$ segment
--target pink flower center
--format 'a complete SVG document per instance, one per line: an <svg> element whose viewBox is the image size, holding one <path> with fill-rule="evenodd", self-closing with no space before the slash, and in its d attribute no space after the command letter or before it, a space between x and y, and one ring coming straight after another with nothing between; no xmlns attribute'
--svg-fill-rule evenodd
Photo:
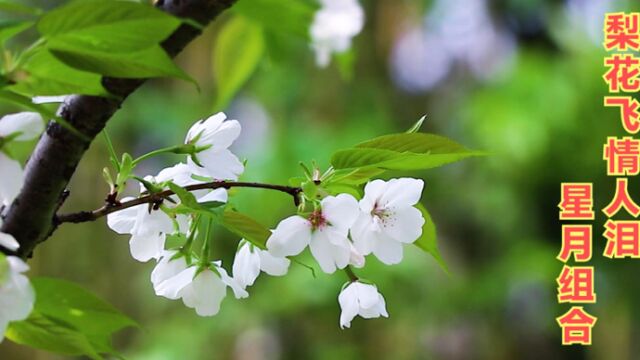
<svg viewBox="0 0 640 360"><path fill-rule="evenodd" d="M316 230L323 227L327 224L327 222L323 215L321 210L315 210L309 215L308 219L312 226L312 230Z"/></svg>
<svg viewBox="0 0 640 360"><path fill-rule="evenodd" d="M373 220L374 224L378 227L378 229L386 227L391 220L392 213L378 203L376 202L372 211L371 212L372 217L373 215Z"/></svg>

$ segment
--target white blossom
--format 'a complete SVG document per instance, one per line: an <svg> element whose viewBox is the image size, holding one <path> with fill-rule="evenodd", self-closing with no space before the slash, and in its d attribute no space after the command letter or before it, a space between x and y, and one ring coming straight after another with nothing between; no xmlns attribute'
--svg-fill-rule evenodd
<svg viewBox="0 0 640 360"><path fill-rule="evenodd" d="M22 112L20 113L6 115L0 118L0 138L6 138L13 137L12 141L28 141L40 135L44 128L44 123L40 114L33 112ZM0 205L9 206L18 195L24 183L24 172L19 162L9 157L0 148Z"/></svg>
<svg viewBox="0 0 640 360"><path fill-rule="evenodd" d="M180 254L179 251L173 250L164 250L159 260L151 274L151 279L156 295L161 296L163 295L159 293L160 284L166 280L180 273L189 267L185 256Z"/></svg>
<svg viewBox="0 0 640 360"><path fill-rule="evenodd" d="M187 307L194 308L197 314L201 316L212 316L218 313L222 301L226 295L226 288L231 287L237 299L248 297L248 293L241 287L235 279L231 278L221 266L221 262L213 262L210 267L199 270L198 266L194 265L187 268L159 283L156 288L156 292L159 296L163 296L170 299L177 299L181 298L183 302Z"/></svg>
<svg viewBox="0 0 640 360"><path fill-rule="evenodd" d="M262 271L273 276L281 276L286 274L291 261L284 257L275 257L267 251L258 248L243 239L242 244L238 250L235 257L232 269L234 277L243 288L253 285L261 270Z"/></svg>
<svg viewBox="0 0 640 360"><path fill-rule="evenodd" d="M208 148L198 153L196 157L199 162L202 166L200 166L191 158L188 159L188 164L196 175L208 177L218 180L237 180L239 175L244 171L244 166L232 152L228 150L229 146L237 139L241 131L240 123L236 120L226 120L226 116L222 111L204 120L200 120L193 125L188 132L185 143Z"/></svg>
<svg viewBox="0 0 640 360"><path fill-rule="evenodd" d="M24 183L24 172L19 162L10 158L0 150L0 205L9 206L18 195Z"/></svg>
<svg viewBox="0 0 640 360"><path fill-rule="evenodd" d="M0 137L8 137L12 135L18 134L14 140L19 141L27 141L37 137L44 131L44 122L40 114L36 112L22 112L13 114L6 115L0 118Z"/></svg>
<svg viewBox="0 0 640 360"><path fill-rule="evenodd" d="M28 317L32 310L35 299L35 292L29 280L23 273L29 270L28 265L18 257L13 256L9 256L2 258L0 255L0 343L3 339L9 322L22 320Z"/></svg>
<svg viewBox="0 0 640 360"><path fill-rule="evenodd" d="M349 328L354 317L358 315L366 319L376 318L381 316L385 317L389 316L387 312L384 297L378 291L375 285L365 284L358 281L354 281L345 287L338 296L338 300L341 308L340 324L341 328Z"/></svg>
<svg viewBox="0 0 640 360"><path fill-rule="evenodd" d="M422 180L409 178L400 178L387 181L375 180L365 185L365 195L359 203L360 213L355 223L351 229L351 235L355 247L361 254L366 255L372 253L385 264L395 264L401 262L403 255L403 244L411 243L418 239L422 233L422 227L425 221L420 211L413 206L419 202L424 184Z"/></svg>
<svg viewBox="0 0 640 360"><path fill-rule="evenodd" d="M159 183L171 181L177 185L183 187L191 185L203 183L204 182L193 178L193 174L192 167L183 163L179 163L173 166L163 169L153 178L153 182ZM210 202L214 201L221 202L227 202L228 198L226 189L222 188L211 190L197 190L192 192L199 202ZM177 200L176 196L173 200Z"/></svg>
<svg viewBox="0 0 640 360"><path fill-rule="evenodd" d="M15 251L19 248L19 244L15 238L12 235L0 232L0 246L1 246L11 251ZM0 217L0 228L2 227L3 223L2 217Z"/></svg>
<svg viewBox="0 0 640 360"><path fill-rule="evenodd" d="M348 238L349 229L353 224L358 214L358 207L357 200L349 194L341 194L337 196L329 196L322 200L319 208L306 218L298 215L292 216L280 222L267 242L267 248L272 255L279 257L298 255L308 244L312 254L324 272L332 273L337 269L342 269L348 265L351 255L351 243Z"/></svg>
<svg viewBox="0 0 640 360"><path fill-rule="evenodd" d="M320 0L321 7L315 14L313 22L310 28L310 34L312 41L312 47L316 54L316 62L318 66L325 67L329 64L332 53L339 53L347 51L351 46L351 41L353 37L360 33L364 24L364 12L357 0Z"/></svg>
<svg viewBox="0 0 640 360"><path fill-rule="evenodd" d="M130 251L133 258L139 261L144 262L148 261L153 258L159 258L163 253L166 234L174 233L174 224L171 218L161 210L155 210L147 204L143 204L109 214L107 218L108 225L111 229L119 234L130 234ZM121 200L124 202L134 199L130 197Z"/></svg>

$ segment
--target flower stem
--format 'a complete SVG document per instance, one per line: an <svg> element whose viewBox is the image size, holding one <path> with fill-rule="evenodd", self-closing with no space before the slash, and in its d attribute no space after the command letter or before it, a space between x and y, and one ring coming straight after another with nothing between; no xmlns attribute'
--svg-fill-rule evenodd
<svg viewBox="0 0 640 360"><path fill-rule="evenodd" d="M344 270L351 282L354 282L359 280L358 276L354 273L351 267L351 266L348 265Z"/></svg>
<svg viewBox="0 0 640 360"><path fill-rule="evenodd" d="M211 243L213 222L213 218L210 217L208 220L206 229L205 236L201 253L201 258L202 264L207 264L209 263Z"/></svg>
<svg viewBox="0 0 640 360"><path fill-rule="evenodd" d="M145 160L156 156L159 155L167 153L175 153L180 147L181 149L181 145L179 146L173 146L165 148L158 149L150 152L139 157L134 160L133 160L132 164L134 167L141 162Z"/></svg>

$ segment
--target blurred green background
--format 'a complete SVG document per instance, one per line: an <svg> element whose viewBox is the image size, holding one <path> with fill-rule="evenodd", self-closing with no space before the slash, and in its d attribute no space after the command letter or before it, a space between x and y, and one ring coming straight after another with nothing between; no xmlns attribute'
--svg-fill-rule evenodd
<svg viewBox="0 0 640 360"><path fill-rule="evenodd" d="M386 299L390 319L354 320L351 329L340 330L337 296L347 277L340 273L313 278L307 269L293 264L286 278L261 276L246 300L235 300L229 293L218 316L203 319L180 303L155 296L149 278L153 263L136 263L129 254L127 237L114 235L104 222L64 226L34 253L31 275L60 277L83 285L138 321L143 328L120 332L115 345L129 359L560 359L635 359L640 349L639 281L640 262L603 259L604 239L600 236L604 217L599 210L611 199L613 179L607 177L601 149L607 135L624 135L616 110L603 108L602 23L604 12L630 10L621 0L496 0L362 0L367 18L364 31L354 40L353 53L326 69L316 68L312 51L303 39L275 35L267 39L268 56L224 112L241 122L244 131L232 150L249 161L243 180L285 184L290 177L300 175L299 161L316 161L325 169L331 152L375 136L404 130L424 114L428 114L423 130L448 136L471 148L491 152L489 157L472 159L431 171L390 174L425 178L424 202L437 224L440 249L450 268L451 276L442 271L432 257L408 246L402 264L387 268L371 257L359 274L375 282ZM211 65L213 46L219 31L234 14L230 12L221 17L177 59L179 64L200 83L200 93L190 83L152 80L130 98L107 127L118 151L136 155L181 142L191 123L212 113L217 91ZM555 318L570 308L556 303L556 279L563 264L555 259L560 246L558 209L560 182L594 182L597 216L594 226L594 258L598 302L585 308L598 318L591 347L563 347ZM101 176L101 169L109 164L105 143L96 140L73 178L65 211L98 208L108 190ZM248 189L232 192L236 206L271 227L296 210L286 195ZM0 346L1 359L57 359L61 357L3 342ZM237 238L219 228L214 251L229 270ZM168 156L147 161L137 170L139 175L153 174L181 158ZM638 182L631 179L632 195L639 197ZM28 147L20 155L26 160Z"/></svg>

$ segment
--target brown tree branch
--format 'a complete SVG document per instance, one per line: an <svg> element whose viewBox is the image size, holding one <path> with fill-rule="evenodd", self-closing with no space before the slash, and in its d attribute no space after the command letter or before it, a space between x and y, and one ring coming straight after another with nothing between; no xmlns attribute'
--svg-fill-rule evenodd
<svg viewBox="0 0 640 360"><path fill-rule="evenodd" d="M1 231L13 235L21 245L16 254L24 258L30 255L37 244L45 240L51 232L54 216L61 196L81 159L95 137L105 126L107 122L120 107L123 101L143 83L144 79L121 79L104 77L102 81L104 87L117 98L112 98L78 95L68 97L58 110L58 114L71 125L88 138L83 139L56 123L50 122L46 131L41 137L25 168L25 182L22 190L7 212ZM218 15L233 4L237 0L157 0L155 6L178 17L190 19L205 26ZM175 56L190 42L200 34L201 30L185 23L161 44L170 56Z"/></svg>
<svg viewBox="0 0 640 360"><path fill-rule="evenodd" d="M74 213L57 215L54 219L54 224L57 225L65 223L80 223L94 221L112 213L143 204L154 204L176 194L170 190L166 190L161 192L141 196L137 198L124 202L112 204L108 203L102 207L93 211L85 211ZM188 191L193 191L207 189L217 189L221 188L228 189L235 187L268 189L282 192L291 195L296 206L299 205L299 195L303 190L298 187L294 187L278 185L247 182L238 182L217 181L213 182L190 185L183 187Z"/></svg>

